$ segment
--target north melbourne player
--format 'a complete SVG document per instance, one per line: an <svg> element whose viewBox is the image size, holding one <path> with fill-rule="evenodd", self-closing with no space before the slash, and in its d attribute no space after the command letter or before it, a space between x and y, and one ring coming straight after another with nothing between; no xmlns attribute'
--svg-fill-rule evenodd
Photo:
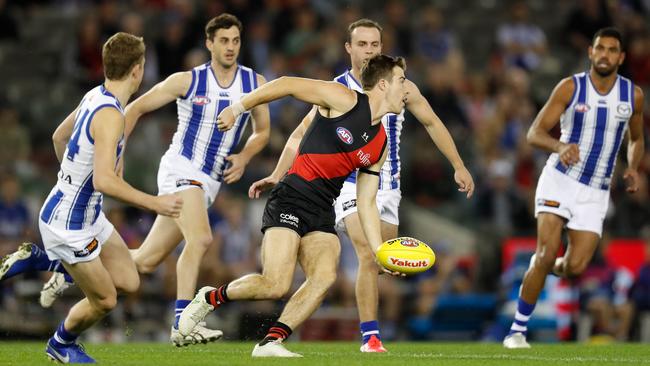
<svg viewBox="0 0 650 366"><path fill-rule="evenodd" d="M551 153L539 179L536 194L537 248L523 282L514 321L502 344L507 348L531 348L526 339L528 322L548 273L553 273L562 277L570 277L580 275L589 263L600 239L610 196L610 187L618 153L626 133L629 138L627 150L627 166L623 173L628 192L632 193L638 191L639 179L638 170L644 151L643 126L643 91L628 79L619 75L617 71L625 56L619 31L613 28L603 28L595 34L588 52L591 65L589 70L564 79L555 88L546 104L539 113L528 132L528 142ZM564 257L556 258L565 226L570 240ZM548 133L559 121L561 126L561 136L558 141Z"/></svg>

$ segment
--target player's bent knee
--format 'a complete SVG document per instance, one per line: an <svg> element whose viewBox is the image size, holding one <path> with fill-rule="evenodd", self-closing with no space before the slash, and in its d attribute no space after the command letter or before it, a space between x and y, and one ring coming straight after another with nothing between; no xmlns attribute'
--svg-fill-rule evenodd
<svg viewBox="0 0 650 366"><path fill-rule="evenodd" d="M109 312L115 308L117 304L117 294L116 293L100 298L89 300L94 309L99 312L104 314Z"/></svg>
<svg viewBox="0 0 650 366"><path fill-rule="evenodd" d="M540 255L537 255L536 258L534 265L535 267L543 269L545 271L550 272L552 269L555 263L555 255L551 253L548 250Z"/></svg>
<svg viewBox="0 0 650 366"><path fill-rule="evenodd" d="M212 243L213 239L212 235L209 231L208 233L198 235L195 237L190 239L188 242L190 245L185 247L186 249L185 250L192 248L201 249L199 250L205 251L209 248Z"/></svg>
<svg viewBox="0 0 650 366"><path fill-rule="evenodd" d="M582 274L585 270L588 264L588 261L582 260L575 260L569 259L565 265L565 271L567 276L576 276Z"/></svg>
<svg viewBox="0 0 650 366"><path fill-rule="evenodd" d="M140 280L139 276L136 274L133 276L129 276L129 278L116 285L117 290L121 293L127 294L131 294L137 292L139 288L140 284Z"/></svg>

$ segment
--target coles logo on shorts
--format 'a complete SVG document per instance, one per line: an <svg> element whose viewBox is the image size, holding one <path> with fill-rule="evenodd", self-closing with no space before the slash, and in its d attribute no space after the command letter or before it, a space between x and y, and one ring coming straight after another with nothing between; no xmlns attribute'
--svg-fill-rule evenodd
<svg viewBox="0 0 650 366"><path fill-rule="evenodd" d="M352 199L352 200L347 201L342 204L342 207L343 211L346 211L352 208L356 207L356 199Z"/></svg>
<svg viewBox="0 0 650 366"><path fill-rule="evenodd" d="M84 249L77 251L74 252L74 256L79 258L81 257L85 257L89 255L95 251L98 247L98 242L96 238L94 238Z"/></svg>
<svg viewBox="0 0 650 366"><path fill-rule="evenodd" d="M353 143L354 140L352 135L349 130L343 127L338 127L336 130L338 136L340 140L349 145Z"/></svg>
<svg viewBox="0 0 650 366"><path fill-rule="evenodd" d="M418 242L412 239L403 239L399 242L402 246L411 247L416 247L420 244Z"/></svg>
<svg viewBox="0 0 650 366"><path fill-rule="evenodd" d="M290 225L295 227L298 228L299 222L299 218L291 214L287 213L281 213L280 216L280 223L282 223Z"/></svg>
<svg viewBox="0 0 650 366"><path fill-rule="evenodd" d="M194 96L191 100L194 105L203 106L208 104L212 101L206 96L200 96L196 95L198 96Z"/></svg>

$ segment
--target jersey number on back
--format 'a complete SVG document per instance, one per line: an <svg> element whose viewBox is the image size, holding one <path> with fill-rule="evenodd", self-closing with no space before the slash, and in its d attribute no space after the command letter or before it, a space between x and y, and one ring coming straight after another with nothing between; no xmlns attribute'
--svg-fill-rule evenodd
<svg viewBox="0 0 650 366"><path fill-rule="evenodd" d="M67 157L70 161L74 161L74 157L78 154L79 150L79 139L81 134L81 130L84 123L83 122L86 118L89 111L87 109L86 111L81 119L76 120L71 140L69 142L67 148Z"/></svg>

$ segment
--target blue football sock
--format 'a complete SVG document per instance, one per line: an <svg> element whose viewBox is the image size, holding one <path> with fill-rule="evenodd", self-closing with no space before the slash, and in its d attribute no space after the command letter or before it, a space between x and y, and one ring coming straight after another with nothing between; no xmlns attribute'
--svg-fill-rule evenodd
<svg viewBox="0 0 650 366"><path fill-rule="evenodd" d="M178 330L178 324L180 317L180 315L182 312L187 306L191 301L192 300L181 300L177 299L175 303L175 315L174 328Z"/></svg>
<svg viewBox="0 0 650 366"><path fill-rule="evenodd" d="M375 336L379 339L381 339L379 329L378 321L374 320L360 323L360 331L362 335L362 344L367 343L371 336Z"/></svg>
<svg viewBox="0 0 650 366"><path fill-rule="evenodd" d="M518 301L517 310L514 320L509 331L508 335L511 335L515 333L522 333L525 337L527 334L527 324L533 311L535 307L535 303L529 304L524 301L520 297Z"/></svg>
<svg viewBox="0 0 650 366"><path fill-rule="evenodd" d="M53 338L54 342L58 343L58 345L65 345L70 344L75 342L75 341L78 337L78 335L72 333L66 330L64 326L64 321L62 321L54 334Z"/></svg>

